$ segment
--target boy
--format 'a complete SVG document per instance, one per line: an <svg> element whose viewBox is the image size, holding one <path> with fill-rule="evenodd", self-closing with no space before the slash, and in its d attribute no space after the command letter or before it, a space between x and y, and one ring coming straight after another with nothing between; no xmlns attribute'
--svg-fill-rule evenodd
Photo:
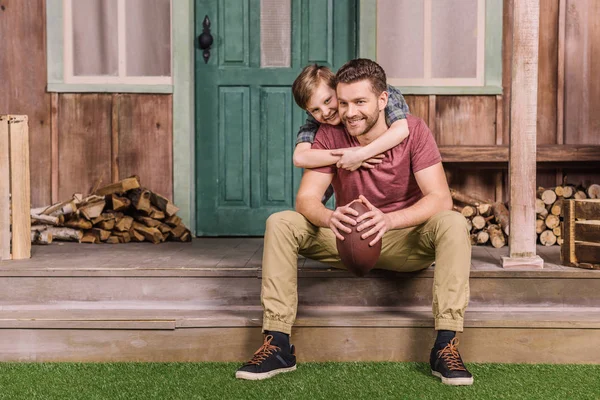
<svg viewBox="0 0 600 400"><path fill-rule="evenodd" d="M400 91L388 85L389 100L385 110L386 123L389 128L382 136L373 142L363 147L344 149L334 151L311 149L317 131L321 123L336 125L341 123L337 108L337 99L335 89L335 76L328 67L313 64L304 68L293 84L292 89L296 103L309 114L305 124L300 128L297 137L296 146L293 157L294 166L304 168L316 168L334 164L338 167L353 171L360 167L373 168L375 164L381 163L382 153L401 143L409 134L406 116L410 111ZM332 191L330 186L324 198L330 198Z"/></svg>

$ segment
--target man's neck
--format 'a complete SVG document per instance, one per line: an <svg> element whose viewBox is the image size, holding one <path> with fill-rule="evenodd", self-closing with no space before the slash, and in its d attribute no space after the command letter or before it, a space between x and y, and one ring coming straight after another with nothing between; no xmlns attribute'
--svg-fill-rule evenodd
<svg viewBox="0 0 600 400"><path fill-rule="evenodd" d="M377 122L369 131L364 134L357 137L357 139L361 146L365 146L372 142L386 132L388 128L387 124L385 122L385 116L383 112L382 112Z"/></svg>

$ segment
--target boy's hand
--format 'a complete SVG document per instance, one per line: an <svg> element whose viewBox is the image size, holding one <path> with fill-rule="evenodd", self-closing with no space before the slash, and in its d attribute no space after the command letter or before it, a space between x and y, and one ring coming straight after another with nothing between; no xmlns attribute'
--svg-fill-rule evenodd
<svg viewBox="0 0 600 400"><path fill-rule="evenodd" d="M331 152L332 155L341 157L339 161L335 164L338 168L342 168L350 171L354 171L361 167L372 169L377 164L381 164L381 160L385 156L381 154L367 160L366 161L361 148L352 149L336 150Z"/></svg>
<svg viewBox="0 0 600 400"><path fill-rule="evenodd" d="M375 168L376 165L382 163L382 159L386 156L384 154L380 154L376 156L367 160L363 161L362 166L364 168L371 169Z"/></svg>
<svg viewBox="0 0 600 400"><path fill-rule="evenodd" d="M342 168L350 171L354 171L362 166L364 160L364 156L362 155L361 148L356 148L358 149L353 149L340 152L337 154L331 154L341 156L340 160L338 161L336 165L338 168Z"/></svg>

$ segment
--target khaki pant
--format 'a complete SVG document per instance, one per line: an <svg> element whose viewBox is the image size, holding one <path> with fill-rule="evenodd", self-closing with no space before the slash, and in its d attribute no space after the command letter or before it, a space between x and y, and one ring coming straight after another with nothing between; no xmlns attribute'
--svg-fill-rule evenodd
<svg viewBox="0 0 600 400"><path fill-rule="evenodd" d="M464 315L469 299L469 276L471 260L471 246L466 219L459 213L452 211L444 211L435 215L419 226L389 231L383 236L381 256L375 268L404 272L416 271L428 268L435 260L432 308L436 330L449 330L462 332ZM290 334L295 321L298 301L297 288L297 254L332 265L337 268L344 268L337 251L335 234L328 228L319 228L312 224L302 215L293 211L283 211L271 215L267 220L264 244L261 299L264 311L263 322L263 330L273 330Z"/></svg>

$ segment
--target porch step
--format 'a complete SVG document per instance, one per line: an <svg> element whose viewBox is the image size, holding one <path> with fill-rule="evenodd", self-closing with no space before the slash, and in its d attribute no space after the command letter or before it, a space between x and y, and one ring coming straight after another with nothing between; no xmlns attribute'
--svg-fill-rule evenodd
<svg viewBox="0 0 600 400"><path fill-rule="evenodd" d="M31 260L0 262L0 308L0 361L244 361L254 352L262 340L260 299L262 239L196 239L192 244L166 243L161 245L131 244L119 246L72 245L35 247ZM600 272L557 266L558 249L539 248L547 266L542 270L503 270L499 265L503 252L485 248L474 248L471 275L471 295L461 347L465 359L472 362L597 362L599 355L589 350L600 347ZM365 360L426 361L434 336L431 308L432 268L414 274L400 274L377 270L365 278L355 278L346 272L301 258L299 262L299 314L292 341L298 346L299 361L348 361Z"/></svg>
<svg viewBox="0 0 600 400"><path fill-rule="evenodd" d="M261 310L257 307L239 307L208 309L186 309L177 304L64 303L46 306L12 307L0 309L0 327L3 339L0 343L0 361L245 361L261 343ZM591 351L600 345L600 308L494 308L480 309L472 308L466 314L465 333L460 335L462 356L469 362L596 363L599 355ZM298 348L299 361L426 361L434 335L431 311L422 307L300 307L292 341Z"/></svg>
<svg viewBox="0 0 600 400"><path fill-rule="evenodd" d="M239 267L215 268L194 267L174 268L169 266L151 268L122 269L116 266L93 270L71 269L0 268L0 287L11 288L0 292L0 305L39 304L75 301L104 302L116 301L125 302L138 302L157 301L186 303L191 306L217 307L222 306L255 306L260 304L260 273L258 268ZM495 270L472 270L470 281L470 307L545 306L568 307L592 307L600 304L600 271L571 269L565 270L546 269L539 271L503 271L496 266ZM320 264L300 267L298 282L300 306L370 306L374 307L429 306L432 301L433 269L407 274L376 271L364 278L355 278L346 272L329 269Z"/></svg>

